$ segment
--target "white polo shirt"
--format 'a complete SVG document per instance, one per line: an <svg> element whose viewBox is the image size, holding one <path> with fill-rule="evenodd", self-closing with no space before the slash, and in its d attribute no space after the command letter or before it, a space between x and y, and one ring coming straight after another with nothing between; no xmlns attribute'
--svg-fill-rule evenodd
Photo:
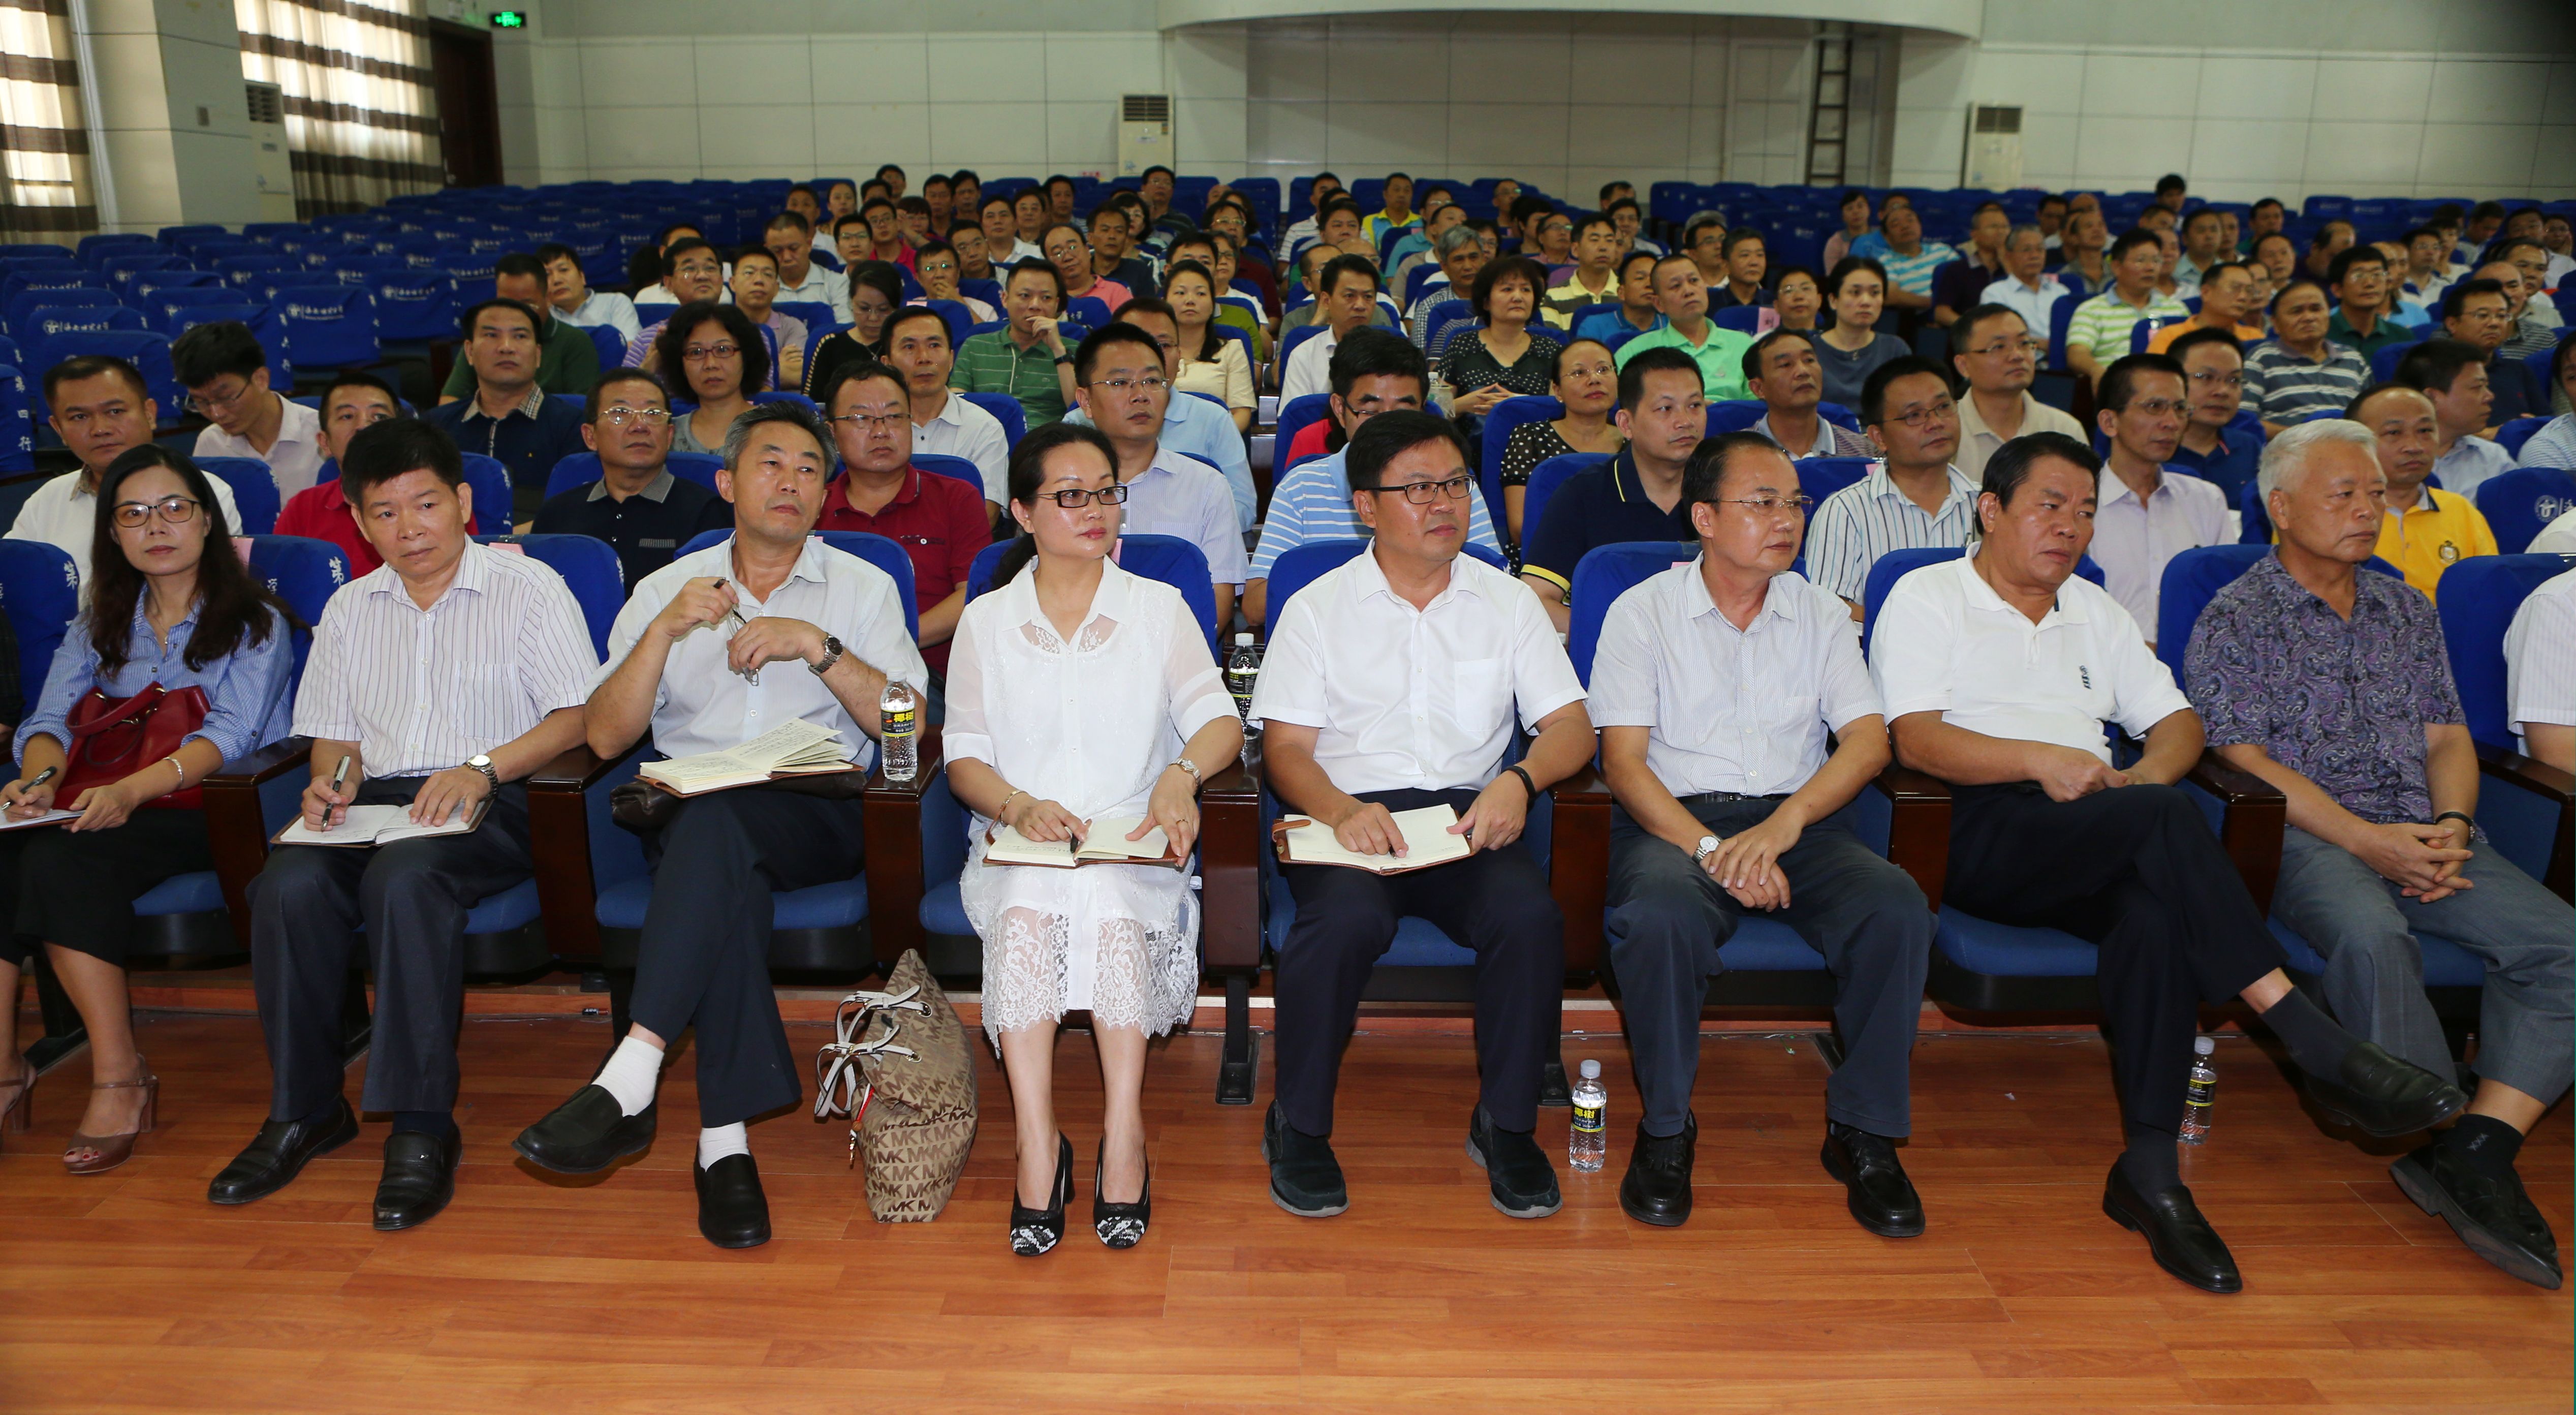
<svg viewBox="0 0 2576 1415"><path fill-rule="evenodd" d="M769 663L751 679L729 669L728 643L739 627L729 619L695 628L672 646L655 697L651 729L656 750L672 757L727 750L795 718L833 730L852 761L863 767L873 765L875 746L825 684L802 662ZM923 693L929 672L907 630L896 585L876 566L809 536L790 575L766 601L755 601L736 583L744 620L773 616L804 621L842 640L848 654ZM734 578L731 536L643 578L614 622L606 662L593 680L593 690L621 665L654 620L692 577Z"/></svg>
<svg viewBox="0 0 2576 1415"><path fill-rule="evenodd" d="M2183 550L2232 542L2236 535L2224 491L2184 469L2166 465L2147 502L2141 502L2129 485L2106 465L2100 475L2099 497L2089 553L2105 574L2105 587L2135 621L2143 637L2152 643L2157 632L2160 582L2167 564Z"/></svg>
<svg viewBox="0 0 2576 1415"><path fill-rule="evenodd" d="M272 392L268 396L278 398L283 410L277 437L266 453L258 452L246 438L237 437L212 424L201 431L193 451L196 457L245 458L265 462L278 488L281 503L316 484L324 458L320 445L320 414L314 409ZM237 533L240 529L237 518L232 523Z"/></svg>
<svg viewBox="0 0 2576 1415"><path fill-rule="evenodd" d="M2576 725L2576 569L2555 576L2535 589L2519 607L2505 639L2508 720L2516 733L2518 748L2528 750L2521 731L2524 724Z"/></svg>
<svg viewBox="0 0 2576 1415"><path fill-rule="evenodd" d="M928 423L913 423L913 453L962 457L974 463L980 471L985 500L996 505L1008 505L1008 439L997 418L956 392L950 390L940 411Z"/></svg>
<svg viewBox="0 0 2576 1415"><path fill-rule="evenodd" d="M792 286L787 285L781 276L781 286L773 300L822 303L828 306L835 322L846 326L852 322L849 289L846 275L816 264L810 264L804 280Z"/></svg>
<svg viewBox="0 0 2576 1415"><path fill-rule="evenodd" d="M1239 587L1246 579L1246 557L1229 487L1223 475L1206 462L1159 445L1147 471L1129 483L1129 500L1124 504L1123 532L1173 536L1196 544L1208 560L1212 583Z"/></svg>
<svg viewBox="0 0 2576 1415"><path fill-rule="evenodd" d="M1338 343L1338 334L1327 324L1320 333L1306 339L1290 355L1282 373L1280 400L1282 406L1299 396L1329 392L1329 362Z"/></svg>
<svg viewBox="0 0 2576 1415"><path fill-rule="evenodd" d="M2113 721L2139 739L2158 721L2190 705L2163 664L2150 653L2135 623L2106 590L2070 575L2051 610L2036 623L2004 601L1977 575L1971 555L1914 570L1898 581L1881 608L1872 637L1871 666L1890 723L1912 712L1940 711L1950 725L2001 739L2045 742L2090 752L2110 764L2104 721Z"/></svg>
<svg viewBox="0 0 2576 1415"><path fill-rule="evenodd" d="M1499 773L1517 712L1526 727L1586 695L1548 617L1535 596L1510 576L1465 553L1451 562L1450 584L1421 611L1391 591L1373 552L1365 551L1300 590L1276 615L1249 717L1318 729L1315 758L1337 788L1351 794L1399 789L1481 789Z"/></svg>
<svg viewBox="0 0 2576 1415"><path fill-rule="evenodd" d="M568 323L583 327L607 327L615 329L623 340L631 343L640 332L642 326L633 300L621 293L592 291L577 309L568 312L557 306L551 312Z"/></svg>
<svg viewBox="0 0 2576 1415"><path fill-rule="evenodd" d="M1629 588L1608 610L1595 654L1587 709L1596 727L1647 727L1647 765L1676 798L1714 792L1778 796L1801 788L1827 760L1827 734L1882 710L1842 601L1791 571L1774 577L1749 628L1740 631L1718 610L1707 589L1700 557Z"/></svg>

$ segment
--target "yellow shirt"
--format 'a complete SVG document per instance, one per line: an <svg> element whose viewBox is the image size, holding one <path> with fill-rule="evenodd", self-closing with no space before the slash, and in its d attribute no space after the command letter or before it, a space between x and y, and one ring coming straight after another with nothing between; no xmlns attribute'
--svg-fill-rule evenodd
<svg viewBox="0 0 2576 1415"><path fill-rule="evenodd" d="M2167 353L2172 344L2185 335L2205 327L2195 319L2167 325L2150 335L2145 352L2159 354ZM2240 344L2249 344L2264 337L2261 328L2240 324L2231 331Z"/></svg>
<svg viewBox="0 0 2576 1415"><path fill-rule="evenodd" d="M2375 554L2401 570L2407 582L2430 597L2436 596L2436 584L2447 567L2466 557L2498 554L2498 545L2485 519L2467 499L2454 493L2428 486L2422 489L2417 505L2401 514L2390 510L2383 519Z"/></svg>

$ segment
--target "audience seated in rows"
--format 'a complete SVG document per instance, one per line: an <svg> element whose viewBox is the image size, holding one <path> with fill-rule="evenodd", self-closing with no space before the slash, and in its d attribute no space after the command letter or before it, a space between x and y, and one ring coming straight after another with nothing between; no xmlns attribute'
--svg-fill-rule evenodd
<svg viewBox="0 0 2576 1415"><path fill-rule="evenodd" d="M97 491L108 468L130 450L152 442L160 411L141 373L127 360L110 356L82 355L62 360L44 372L42 384L49 426L79 464L77 470L45 480L22 504L8 532L9 538L51 543L69 555L76 574L85 574L93 562L93 548L111 508L102 508ZM231 490L221 478L210 478L210 489L227 527L242 525Z"/></svg>

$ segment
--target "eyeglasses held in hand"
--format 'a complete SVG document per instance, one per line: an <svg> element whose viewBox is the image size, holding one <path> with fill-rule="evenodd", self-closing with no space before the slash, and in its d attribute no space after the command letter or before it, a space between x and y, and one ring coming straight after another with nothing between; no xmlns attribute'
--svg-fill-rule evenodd
<svg viewBox="0 0 2576 1415"><path fill-rule="evenodd" d="M188 524L196 517L200 509L199 501L178 495L171 495L155 503L129 502L117 504L113 513L115 524L123 529L142 527L154 513L166 524L176 526Z"/></svg>
<svg viewBox="0 0 2576 1415"><path fill-rule="evenodd" d="M639 420L649 427L659 427L670 422L673 417L669 410L660 408L633 408L623 405L616 405L604 410L602 416L609 426L621 428Z"/></svg>
<svg viewBox="0 0 2576 1415"><path fill-rule="evenodd" d="M1129 487L1123 484L1114 484L1100 489L1066 489L1040 495L1067 510L1078 510L1094 501L1113 506L1122 504L1129 499Z"/></svg>
<svg viewBox="0 0 2576 1415"><path fill-rule="evenodd" d="M1467 496L1474 482L1472 475L1462 474L1439 481L1407 483L1399 486L1374 488L1369 489L1380 494L1401 493L1410 504L1427 505L1442 497L1455 499Z"/></svg>

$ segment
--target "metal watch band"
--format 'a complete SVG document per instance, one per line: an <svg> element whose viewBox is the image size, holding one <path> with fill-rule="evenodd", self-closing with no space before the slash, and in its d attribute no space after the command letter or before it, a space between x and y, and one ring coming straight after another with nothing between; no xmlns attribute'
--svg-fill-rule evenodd
<svg viewBox="0 0 2576 1415"><path fill-rule="evenodd" d="M827 634L824 641L824 654L820 661L809 666L810 671L819 677L829 672L845 654L845 646L837 637Z"/></svg>

